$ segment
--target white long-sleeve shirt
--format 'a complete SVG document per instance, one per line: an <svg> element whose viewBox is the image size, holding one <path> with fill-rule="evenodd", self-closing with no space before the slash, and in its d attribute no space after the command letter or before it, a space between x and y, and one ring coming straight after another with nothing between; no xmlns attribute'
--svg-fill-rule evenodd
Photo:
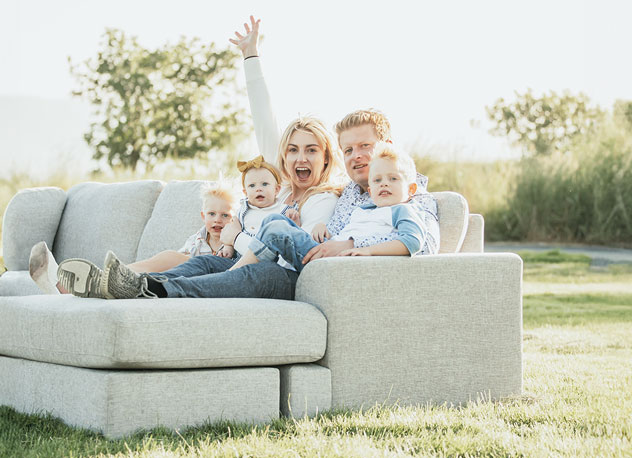
<svg viewBox="0 0 632 458"><path fill-rule="evenodd" d="M281 133L272 106L271 99L263 74L259 57L253 57L245 60L244 65L247 89L256 138L260 153L263 155L266 161L279 167L278 158L278 150L281 137Z"/></svg>

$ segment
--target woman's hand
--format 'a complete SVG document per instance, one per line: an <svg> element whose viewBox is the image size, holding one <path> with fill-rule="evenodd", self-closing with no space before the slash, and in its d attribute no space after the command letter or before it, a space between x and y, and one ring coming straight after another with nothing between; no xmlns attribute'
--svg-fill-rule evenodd
<svg viewBox="0 0 632 458"><path fill-rule="evenodd" d="M291 220L298 226L300 227L301 225L300 215L298 211L292 208L291 208L286 211L285 216Z"/></svg>
<svg viewBox="0 0 632 458"><path fill-rule="evenodd" d="M255 20L254 16L250 15L250 26L244 22L245 36L236 31L235 33L236 39L229 39L230 42L238 46L242 53L244 58L255 56L258 56L258 51L257 44L258 40L260 19Z"/></svg>
<svg viewBox="0 0 632 458"><path fill-rule="evenodd" d="M369 247L364 247L360 248L357 248L347 249L340 252L337 256L370 256L371 254Z"/></svg>
<svg viewBox="0 0 632 458"><path fill-rule="evenodd" d="M220 234L220 241L222 244L232 246L238 234L242 231L242 227L238 219L234 218L231 222L225 225Z"/></svg>
<svg viewBox="0 0 632 458"><path fill-rule="evenodd" d="M327 229L326 225L323 223L319 223L314 226L314 227L312 231L312 238L317 242L322 243L326 241L324 240L331 238L331 236Z"/></svg>

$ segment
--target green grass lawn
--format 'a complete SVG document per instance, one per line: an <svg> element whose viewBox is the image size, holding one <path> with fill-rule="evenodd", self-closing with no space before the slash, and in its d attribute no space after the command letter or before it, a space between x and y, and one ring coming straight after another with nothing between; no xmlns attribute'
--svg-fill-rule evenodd
<svg viewBox="0 0 632 458"><path fill-rule="evenodd" d="M612 265L609 269L592 270L585 258L563 257L553 259L525 253L525 285L567 285L569 294L529 294L524 296L524 392L522 396L497 402L478 401L461 408L442 406L396 407L374 407L362 412L341 411L325 413L314 419L291 420L283 419L258 427L228 423L215 424L177 432L155 430L121 440L107 440L96 434L67 427L57 420L45 417L21 415L8 408L0 408L0 456L107 456L111 455L139 457L158 456L267 456L274 457L319 456L537 456L632 456L632 293L625 292L632 280L632 267ZM623 292L604 293L598 285L621 285ZM572 288L579 283L588 283L594 290L576 292Z"/></svg>

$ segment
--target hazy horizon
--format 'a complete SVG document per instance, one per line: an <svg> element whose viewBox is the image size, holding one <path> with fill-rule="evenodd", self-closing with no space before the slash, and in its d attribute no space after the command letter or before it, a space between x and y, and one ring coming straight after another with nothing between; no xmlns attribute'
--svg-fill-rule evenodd
<svg viewBox="0 0 632 458"><path fill-rule="evenodd" d="M462 159L485 160L508 156L512 151L504 139L489 136L484 106L530 88L537 94L550 91L585 92L594 103L608 109L616 99L632 99L632 61L628 58L632 32L627 24L632 6L611 0L601 1L541 0L508 2L499 0L431 2L403 2L354 1L338 2L326 0L306 12L299 10L294 2L282 1L267 3L250 0L230 4L193 0L185 0L176 7L166 0L127 2L116 0L102 5L75 0L26 0L7 4L0 21L0 60L5 64L0 76L0 96L25 98L14 107L5 106L0 133L0 157L5 170L9 161L34 162L45 168L45 161L65 147L77 165L84 160L83 126L89 123L84 110L56 113L35 113L32 97L44 99L46 106L78 103L69 96L75 86L69 71L67 57L78 63L96 55L105 27L115 27L137 37L141 44L152 49L177 40L180 36L197 37L224 47L250 14L261 18L264 41L259 50L277 117L282 126L301 112L319 116L330 126L354 108L373 107L383 110L391 120L395 140L408 148L417 143L427 150L443 150ZM31 117L45 130L35 131L28 126ZM45 129L45 118L61 123ZM22 158L6 149L21 149ZM36 149L43 159L34 159Z"/></svg>

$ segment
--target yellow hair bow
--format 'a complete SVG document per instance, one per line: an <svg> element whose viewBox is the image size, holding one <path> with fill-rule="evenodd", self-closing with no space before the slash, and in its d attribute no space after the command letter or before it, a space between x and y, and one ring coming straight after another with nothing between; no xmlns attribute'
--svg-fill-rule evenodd
<svg viewBox="0 0 632 458"><path fill-rule="evenodd" d="M265 161L263 156L261 155L260 155L249 161L238 161L237 164L238 171L243 173L245 171L251 168L260 168Z"/></svg>

